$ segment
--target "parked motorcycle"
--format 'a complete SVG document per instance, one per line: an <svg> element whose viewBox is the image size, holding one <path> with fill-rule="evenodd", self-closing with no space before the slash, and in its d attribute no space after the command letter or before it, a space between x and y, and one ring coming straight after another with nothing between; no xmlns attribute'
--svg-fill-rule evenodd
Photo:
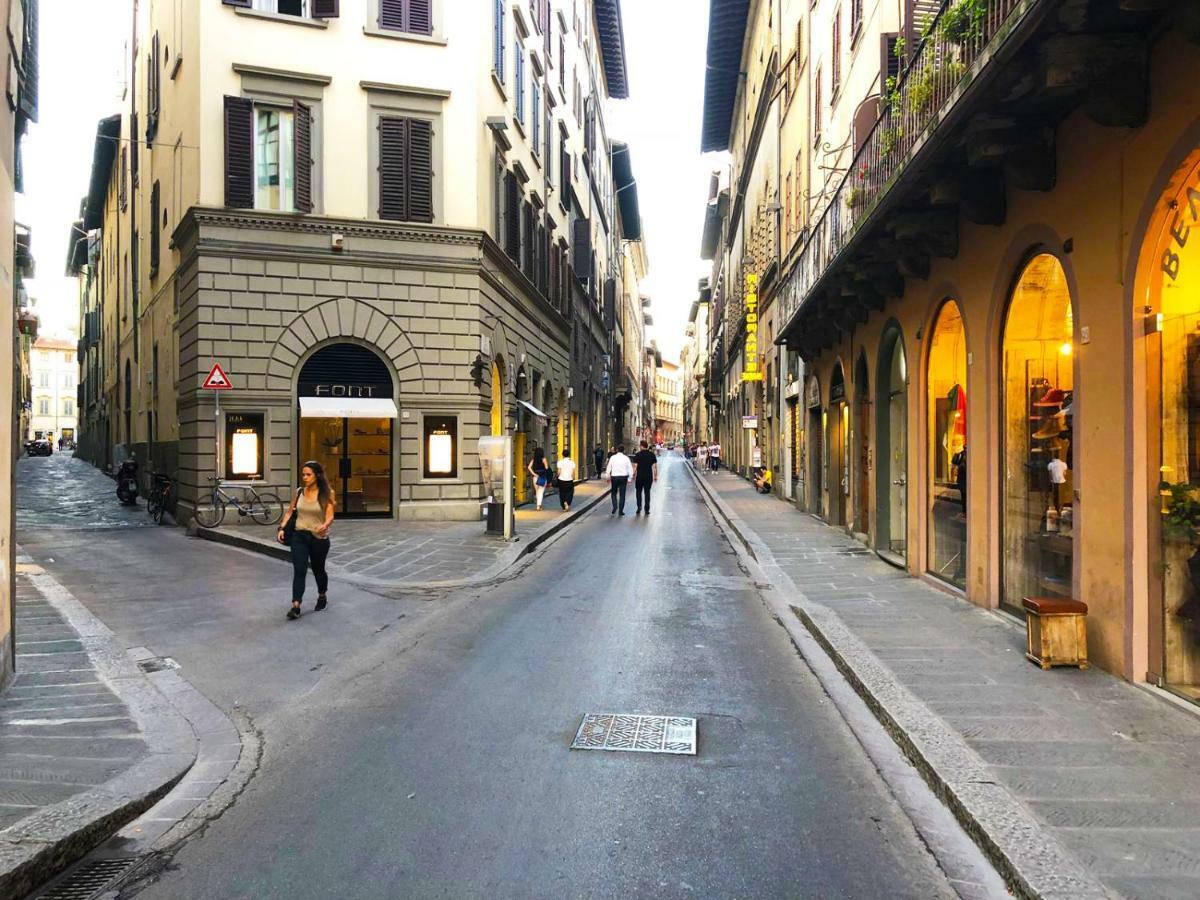
<svg viewBox="0 0 1200 900"><path fill-rule="evenodd" d="M120 464L116 478L117 483L116 494L121 503L127 505L136 505L138 493L138 465L135 458L131 457Z"/></svg>

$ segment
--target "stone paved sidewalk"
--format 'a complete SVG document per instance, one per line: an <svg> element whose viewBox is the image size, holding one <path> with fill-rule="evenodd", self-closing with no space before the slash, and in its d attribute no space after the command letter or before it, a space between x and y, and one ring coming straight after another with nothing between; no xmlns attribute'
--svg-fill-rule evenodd
<svg viewBox="0 0 1200 900"><path fill-rule="evenodd" d="M756 493L747 481L725 472L701 480L765 570L786 573L789 604L804 608L798 613L900 743L989 852L1011 855L1018 865L1037 869L1037 857L1052 858L1055 841L1078 866L1070 873L1043 872L1044 883L1059 886L1038 895L1073 897L1093 894L1087 882L1098 877L1105 891L1138 898L1200 898L1200 718L1151 692L1097 670L1056 669L1046 673L1024 659L1024 626L1007 615L982 610L889 566L855 540L782 502Z"/></svg>
<svg viewBox="0 0 1200 900"><path fill-rule="evenodd" d="M350 519L335 522L328 571L337 580L369 587L406 588L449 586L498 577L506 568L545 539L604 499L608 492L607 482L596 479L578 483L570 512L561 511L557 496L548 494L543 511L536 512L531 504L516 510L516 541L509 543L485 532L485 522L428 522ZM200 536L287 558L289 550L275 542L276 527L227 523L218 529L200 529Z"/></svg>
<svg viewBox="0 0 1200 900"><path fill-rule="evenodd" d="M196 741L192 730L117 645L111 633L50 577L26 558L19 556L16 597L17 676L0 698L0 896L20 896L87 851L115 829L150 806L194 762Z"/></svg>
<svg viewBox="0 0 1200 900"><path fill-rule="evenodd" d="M56 452L50 457L21 457L17 463L17 530L53 528L105 528L150 526L154 524L146 512L144 504L131 507L120 504L115 494L116 484L114 480L82 459L72 457L70 452Z"/></svg>

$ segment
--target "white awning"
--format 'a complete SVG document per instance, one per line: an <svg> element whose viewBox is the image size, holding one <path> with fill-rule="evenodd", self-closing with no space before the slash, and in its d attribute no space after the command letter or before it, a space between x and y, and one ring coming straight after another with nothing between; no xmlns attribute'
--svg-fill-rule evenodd
<svg viewBox="0 0 1200 900"><path fill-rule="evenodd" d="M523 400L517 400L517 403L529 410L534 416L545 419L549 418L546 414L531 404Z"/></svg>
<svg viewBox="0 0 1200 900"><path fill-rule="evenodd" d="M387 398L327 397L305 397L300 397L301 417L328 418L385 418L394 419L398 417L397 408L393 399Z"/></svg>

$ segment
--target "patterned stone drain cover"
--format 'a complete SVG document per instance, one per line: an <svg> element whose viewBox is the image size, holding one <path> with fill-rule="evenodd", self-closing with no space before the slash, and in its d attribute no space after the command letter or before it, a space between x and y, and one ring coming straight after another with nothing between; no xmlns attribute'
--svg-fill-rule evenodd
<svg viewBox="0 0 1200 900"><path fill-rule="evenodd" d="M690 718L646 715L586 714L583 719L570 749L625 751L697 755L696 719Z"/></svg>

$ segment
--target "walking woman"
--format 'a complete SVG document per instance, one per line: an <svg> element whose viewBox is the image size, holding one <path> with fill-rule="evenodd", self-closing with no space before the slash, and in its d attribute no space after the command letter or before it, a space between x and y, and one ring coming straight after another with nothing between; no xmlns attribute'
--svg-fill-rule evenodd
<svg viewBox="0 0 1200 900"><path fill-rule="evenodd" d="M328 578L325 566L330 547L329 532L334 518L335 494L320 463L310 460L303 464L301 470L301 486L294 495L290 506L280 525L277 536L280 543L287 543L286 533L289 520L294 516L294 529L290 542L293 567L292 605L287 614L289 620L300 618L306 583L307 570L311 564L318 592L316 611L324 610L327 605Z"/></svg>
<svg viewBox="0 0 1200 900"><path fill-rule="evenodd" d="M536 446L532 458L527 467L534 480L536 499L536 511L542 511L544 495L549 482L550 474L543 449Z"/></svg>

